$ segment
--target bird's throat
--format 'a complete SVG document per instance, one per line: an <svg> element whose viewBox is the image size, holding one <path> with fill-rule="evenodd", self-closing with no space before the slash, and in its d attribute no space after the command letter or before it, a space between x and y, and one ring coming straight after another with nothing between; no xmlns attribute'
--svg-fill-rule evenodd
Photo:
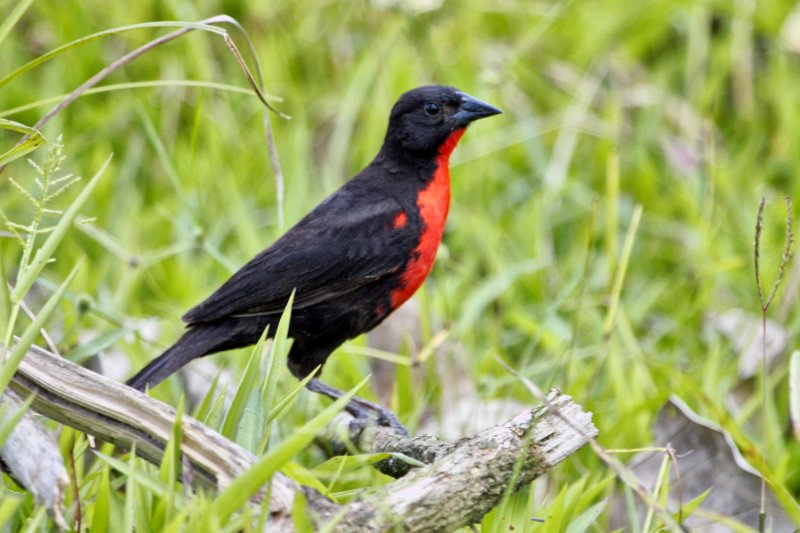
<svg viewBox="0 0 800 533"><path fill-rule="evenodd" d="M423 226L418 245L412 252L398 286L391 294L392 309L396 309L412 296L422 284L432 268L443 233L450 203L450 188L449 157L466 129L462 128L453 132L440 147L436 160L436 168L431 179L418 194L417 205Z"/></svg>
<svg viewBox="0 0 800 533"><path fill-rule="evenodd" d="M441 167L442 163L446 169L449 164L449 158L461 138L466 130L466 128L461 128L452 132L439 149L439 154L437 160Z"/></svg>

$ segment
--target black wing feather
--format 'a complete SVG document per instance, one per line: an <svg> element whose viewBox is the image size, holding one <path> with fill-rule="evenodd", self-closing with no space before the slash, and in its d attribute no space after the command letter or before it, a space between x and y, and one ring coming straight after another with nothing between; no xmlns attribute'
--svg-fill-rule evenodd
<svg viewBox="0 0 800 533"><path fill-rule="evenodd" d="M292 291L296 290L294 308L298 309L339 297L377 279L395 272L404 266L410 252L408 228L394 229L391 222L404 209L393 197L369 187L351 185L353 180L322 203L272 245L252 259L206 300L184 315L183 320L190 324L208 322L235 315L273 314L282 312Z"/></svg>

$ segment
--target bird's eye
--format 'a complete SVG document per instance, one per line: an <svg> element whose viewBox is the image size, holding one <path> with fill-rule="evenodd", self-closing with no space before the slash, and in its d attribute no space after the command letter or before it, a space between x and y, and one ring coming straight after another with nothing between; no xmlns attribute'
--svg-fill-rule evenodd
<svg viewBox="0 0 800 533"><path fill-rule="evenodd" d="M424 112L430 116L435 116L439 114L440 110L440 106L434 103L430 102L424 105Z"/></svg>

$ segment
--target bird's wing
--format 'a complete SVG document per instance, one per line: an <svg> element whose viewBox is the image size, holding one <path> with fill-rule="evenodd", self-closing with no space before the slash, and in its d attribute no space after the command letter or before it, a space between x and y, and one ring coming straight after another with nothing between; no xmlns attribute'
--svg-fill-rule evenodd
<svg viewBox="0 0 800 533"><path fill-rule="evenodd" d="M271 246L253 258L207 299L184 315L183 320L190 324L213 321L227 316L272 314L282 312L292 291L296 290L294 309L302 308L338 297L401 269L407 261L410 248L414 246L413 227L393 228L393 222L403 209L394 198L371 191L345 187L327 199Z"/></svg>

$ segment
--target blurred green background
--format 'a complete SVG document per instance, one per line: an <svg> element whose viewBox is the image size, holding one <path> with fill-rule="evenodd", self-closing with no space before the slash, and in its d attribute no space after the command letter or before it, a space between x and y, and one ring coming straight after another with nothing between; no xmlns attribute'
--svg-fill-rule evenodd
<svg viewBox="0 0 800 533"><path fill-rule="evenodd" d="M543 390L557 385L593 413L602 445L613 449L648 447L655 417L671 393L730 432L747 457L757 465L761 402L755 378L739 375L742 348L717 320L726 310L743 309L746 324L759 323L760 311L753 272L753 236L759 200L767 198L761 252L765 291L772 284L784 243L786 196L798 199L800 154L800 22L794 1L592 1L468 0L87 2L35 2L0 47L0 76L66 42L112 27L158 20L196 21L222 12L237 19L252 38L264 72L265 92L283 100L273 105L293 118L270 117L285 181L284 222L280 223L276 182L264 141L263 108L253 95L179 85L114 91L80 98L42 130L51 141L63 134L67 171L90 177L112 151L115 159L82 214L92 219L76 226L45 273L42 290L60 282L82 255L87 258L50 332L67 356L91 340L129 359L132 373L178 337L181 315L370 160L380 147L390 106L404 90L427 83L451 84L503 109L505 114L471 126L453 157L451 214L436 266L418 297L421 345L399 348L399 356L412 357L441 330L449 332L437 355L423 362L419 380L403 364L389 373L398 381L387 400L413 430L429 413L441 428L453 407L441 400L454 375L475 387L466 406L497 400L533 405L538 400L506 364ZM593 505L627 492L603 461L587 448L513 499L510 513L488 517L482 530L567 531L571 520ZM789 419L789 359L800 318L795 309L800 273L797 262L791 263L769 315L784 334L768 377L766 456L774 486L785 504L800 495L800 450ZM0 88L0 115L32 126L50 106L46 104L7 116L4 111L66 93L123 54L166 31L141 29L97 40L59 56ZM219 36L197 31L141 57L108 78L103 84L189 79L247 87L244 77ZM349 389L371 370L362 338L343 347L331 358L324 376L334 385ZM7 178L31 182L33 171L18 161L0 176L0 205L10 220L25 220L31 209ZM305 396L280 426L285 433L327 404ZM341 479L334 493L385 481L366 467ZM3 261L14 266L21 251L12 239L0 238ZM214 358L238 375L247 358L239 353ZM609 529L610 503L587 526L598 532ZM176 405L180 392L176 382L154 394ZM309 468L323 460L310 449L295 460ZM244 51L246 41L231 27L231 34ZM72 191L55 203L64 207L76 193ZM16 140L4 133L4 147Z"/></svg>

